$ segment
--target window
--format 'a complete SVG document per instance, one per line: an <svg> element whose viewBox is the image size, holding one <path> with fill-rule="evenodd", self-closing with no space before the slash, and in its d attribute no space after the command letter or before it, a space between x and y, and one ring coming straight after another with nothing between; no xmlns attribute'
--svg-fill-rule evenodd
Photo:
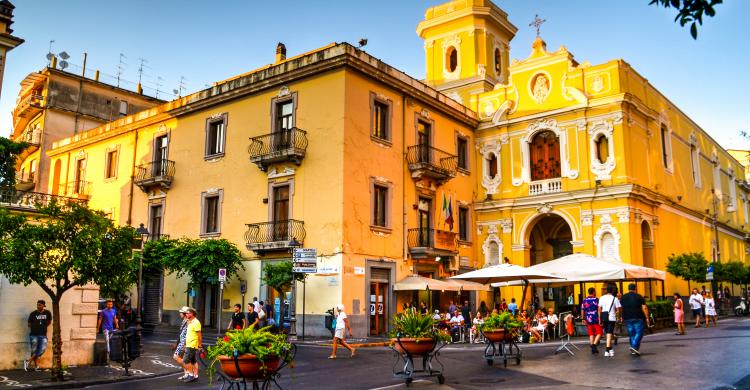
<svg viewBox="0 0 750 390"><path fill-rule="evenodd" d="M601 239L601 249L600 258L605 259L617 259L617 250L616 246L615 239L612 233L607 232L602 234Z"/></svg>
<svg viewBox="0 0 750 390"><path fill-rule="evenodd" d="M294 128L294 103L291 99L286 101L276 103L276 126L275 130L278 131L290 130Z"/></svg>
<svg viewBox="0 0 750 390"><path fill-rule="evenodd" d="M205 157L214 157L223 155L225 150L226 132L226 124L227 114L221 114L218 119L212 118L207 121L206 132L206 138Z"/></svg>
<svg viewBox="0 0 750 390"><path fill-rule="evenodd" d="M37 169L37 160L32 160L30 164L29 171L29 181L31 182L35 182L35 177Z"/></svg>
<svg viewBox="0 0 750 390"><path fill-rule="evenodd" d="M456 142L457 152L458 168L468 170L468 142L466 138L458 135Z"/></svg>
<svg viewBox="0 0 750 390"><path fill-rule="evenodd" d="M417 140L419 147L419 162L431 163L431 141L432 137L431 133L431 123L428 122L421 119L417 120Z"/></svg>
<svg viewBox="0 0 750 390"><path fill-rule="evenodd" d="M454 46L450 46L446 52L446 69L451 73L455 72L458 66L458 52Z"/></svg>
<svg viewBox="0 0 750 390"><path fill-rule="evenodd" d="M501 76L502 72L502 60L501 53L499 48L496 48L494 52L494 64L495 74L497 77Z"/></svg>
<svg viewBox="0 0 750 390"><path fill-rule="evenodd" d="M115 148L115 150L109 150L106 152L105 171L105 179L114 178L117 176L118 152Z"/></svg>
<svg viewBox="0 0 750 390"><path fill-rule="evenodd" d="M458 222L459 236L459 240L464 241L469 241L469 209L466 207L459 206L458 213Z"/></svg>
<svg viewBox="0 0 750 390"><path fill-rule="evenodd" d="M76 166L74 187L72 193L75 194L85 194L85 173L86 159L77 159L76 162Z"/></svg>
<svg viewBox="0 0 750 390"><path fill-rule="evenodd" d="M128 114L128 103L125 101L120 101L119 104L119 115L122 116L127 116Z"/></svg>
<svg viewBox="0 0 750 390"><path fill-rule="evenodd" d="M604 164L606 163L609 157L609 140L607 136L602 134L597 137L595 141L596 149L596 155L599 163Z"/></svg>
<svg viewBox="0 0 750 390"><path fill-rule="evenodd" d="M202 199L201 232L201 236L216 236L220 234L221 230L221 204L223 201L223 190L217 190L219 191L203 192L201 195Z"/></svg>
<svg viewBox="0 0 750 390"><path fill-rule="evenodd" d="M390 103L375 99L373 93L372 102L372 136L381 140L389 141L391 136L390 133Z"/></svg>
<svg viewBox="0 0 750 390"><path fill-rule="evenodd" d="M158 240L162 234L163 208L163 204L152 204L150 207L150 221L149 228L150 238Z"/></svg>
<svg viewBox="0 0 750 390"><path fill-rule="evenodd" d="M290 185L286 184L272 187L272 206L273 236L273 241L286 241L297 237L290 237L290 224L289 220L291 219L290 214Z"/></svg>
<svg viewBox="0 0 750 390"><path fill-rule="evenodd" d="M727 207L727 212L735 212L737 208L737 196L735 178L734 172L732 168L733 167L729 167L729 173L730 173L728 182L729 192L729 204Z"/></svg>
<svg viewBox="0 0 750 390"><path fill-rule="evenodd" d="M387 213L388 187L380 185L374 185L373 219L372 226L383 227L387 227Z"/></svg>
<svg viewBox="0 0 750 390"><path fill-rule="evenodd" d="M670 135L666 125L662 124L661 127L661 136L662 156L663 166L667 169L671 169L671 161L669 139Z"/></svg>
<svg viewBox="0 0 750 390"><path fill-rule="evenodd" d="M488 164L488 176L489 178L493 178L497 177L498 172L497 165L497 156L495 153L491 153L488 159L487 158Z"/></svg>
<svg viewBox="0 0 750 390"><path fill-rule="evenodd" d="M700 166L700 155L698 150L695 144L691 144L690 148L691 152L691 161L692 175L695 187L699 188L701 187Z"/></svg>
<svg viewBox="0 0 750 390"><path fill-rule="evenodd" d="M557 178L561 178L561 170L560 147L559 139L553 131L544 131L535 135L530 145L531 163L531 180L533 181Z"/></svg>

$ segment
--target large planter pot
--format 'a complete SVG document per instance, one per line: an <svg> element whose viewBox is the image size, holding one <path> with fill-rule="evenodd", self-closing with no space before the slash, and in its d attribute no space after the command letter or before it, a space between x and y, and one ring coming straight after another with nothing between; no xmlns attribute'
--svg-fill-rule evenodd
<svg viewBox="0 0 750 390"><path fill-rule="evenodd" d="M275 372L278 368L280 364L280 358L277 356L269 356L265 358L264 363L257 359L256 355L250 354L244 354L237 357L239 368L238 372L236 363L232 357L224 356L219 357L222 371L229 377L234 378L260 379L270 372Z"/></svg>
<svg viewBox="0 0 750 390"><path fill-rule="evenodd" d="M483 331L484 336L491 342L512 341L513 337L513 333L509 330L501 329L496 329L490 330Z"/></svg>
<svg viewBox="0 0 750 390"><path fill-rule="evenodd" d="M392 338L391 341L393 343L396 350L401 353L408 353L412 355L425 355L431 352L434 348L436 344L436 340L431 338L399 338L401 339Z"/></svg>

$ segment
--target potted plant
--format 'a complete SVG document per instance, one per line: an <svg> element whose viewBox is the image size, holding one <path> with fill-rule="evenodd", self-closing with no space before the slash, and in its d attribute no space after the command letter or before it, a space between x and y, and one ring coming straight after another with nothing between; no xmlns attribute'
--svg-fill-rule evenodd
<svg viewBox="0 0 750 390"><path fill-rule="evenodd" d="M393 320L393 327L391 331L391 343L398 352L414 355L425 355L431 352L439 341L446 341L451 337L445 332L437 329L434 319L428 314L421 314L414 310L408 310L403 313L394 315Z"/></svg>
<svg viewBox="0 0 750 390"><path fill-rule="evenodd" d="M207 370L211 379L216 370L215 366L217 362L220 363L222 371L228 376L232 378L262 379L266 374L275 372L279 367L283 357L291 360L291 355L285 352L291 348L291 344L287 342L284 334L272 334L269 326L258 329L251 327L229 331L223 337L218 339L216 344L207 348L207 358L209 362ZM237 355L237 364L234 362Z"/></svg>
<svg viewBox="0 0 750 390"><path fill-rule="evenodd" d="M523 326L522 322L516 318L509 312L505 312L500 314L493 314L485 319L481 327L481 329L485 337L491 342L510 341L517 336L517 330Z"/></svg>

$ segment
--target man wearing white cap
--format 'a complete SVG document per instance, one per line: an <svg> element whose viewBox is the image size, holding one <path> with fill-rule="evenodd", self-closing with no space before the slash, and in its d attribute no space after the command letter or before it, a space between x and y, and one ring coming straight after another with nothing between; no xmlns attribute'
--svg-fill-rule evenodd
<svg viewBox="0 0 750 390"><path fill-rule="evenodd" d="M186 317L186 312L187 314L189 308L187 306L183 306L179 311L179 315L182 320L182 323L179 330L178 339L175 345L174 353L173 357L183 368L184 372L182 376L177 379L181 380L184 379L190 374L186 366L183 361L185 350L185 342L187 333L187 329L188 321Z"/></svg>
<svg viewBox="0 0 750 390"><path fill-rule="evenodd" d="M329 359L336 359L337 350L339 342L346 348L351 352L351 357L354 357L356 354L356 349L348 345L345 341L345 330L347 330L351 338L352 333L349 321L344 311L344 304L339 304L335 307L339 313L336 319L335 332L333 343L333 349L332 353L329 357Z"/></svg>

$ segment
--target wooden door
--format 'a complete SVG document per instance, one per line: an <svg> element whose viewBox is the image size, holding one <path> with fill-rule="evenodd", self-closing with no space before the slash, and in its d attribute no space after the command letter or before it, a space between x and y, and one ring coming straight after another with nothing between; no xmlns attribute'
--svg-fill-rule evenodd
<svg viewBox="0 0 750 390"><path fill-rule="evenodd" d="M561 177L560 150L559 139L552 131L545 131L536 135L533 139L530 145L531 163L531 176L532 181L548 179Z"/></svg>
<svg viewBox="0 0 750 390"><path fill-rule="evenodd" d="M283 185L285 186L273 187L273 205L272 216L274 241L284 241L289 239L289 191L289 185Z"/></svg>

